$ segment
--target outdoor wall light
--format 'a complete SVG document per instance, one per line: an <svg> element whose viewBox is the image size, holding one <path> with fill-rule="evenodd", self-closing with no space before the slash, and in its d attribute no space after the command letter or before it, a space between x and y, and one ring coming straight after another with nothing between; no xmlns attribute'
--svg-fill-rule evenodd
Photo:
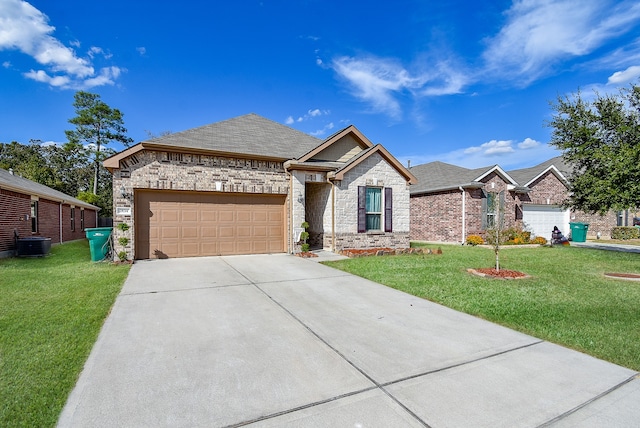
<svg viewBox="0 0 640 428"><path fill-rule="evenodd" d="M120 191L120 196L125 199L129 199L131 195L130 193L126 192L126 190L124 186L121 186Z"/></svg>

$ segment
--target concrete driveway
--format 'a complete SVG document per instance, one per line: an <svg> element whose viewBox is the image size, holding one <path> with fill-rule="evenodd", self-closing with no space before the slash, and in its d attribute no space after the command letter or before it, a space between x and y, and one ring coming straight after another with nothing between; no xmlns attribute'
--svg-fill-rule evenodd
<svg viewBox="0 0 640 428"><path fill-rule="evenodd" d="M59 420L59 427L217 427L221 426L360 427L439 427L630 426L640 425L640 379L635 372L496 325L313 262L288 255L266 255L144 261L135 264Z"/></svg>

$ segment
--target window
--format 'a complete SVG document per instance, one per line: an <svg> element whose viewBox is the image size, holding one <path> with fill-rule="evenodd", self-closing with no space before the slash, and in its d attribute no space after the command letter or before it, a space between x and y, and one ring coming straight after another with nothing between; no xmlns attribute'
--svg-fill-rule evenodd
<svg viewBox="0 0 640 428"><path fill-rule="evenodd" d="M374 187L358 186L358 233L370 231L382 231L384 222L384 232L392 232L392 188L384 188L384 194L381 187Z"/></svg>
<svg viewBox="0 0 640 428"><path fill-rule="evenodd" d="M486 213L486 227L491 228L495 226L495 222L496 200L496 193L488 193L486 199L486 204L487 208Z"/></svg>
<svg viewBox="0 0 640 428"><path fill-rule="evenodd" d="M500 215L499 221L503 222L504 218L505 196L504 190L499 193L482 191L482 229L490 229L496 227L497 216Z"/></svg>
<svg viewBox="0 0 640 428"><path fill-rule="evenodd" d="M381 230L382 204L382 188L366 187L366 230Z"/></svg>
<svg viewBox="0 0 640 428"><path fill-rule="evenodd" d="M31 232L33 233L37 233L38 231L38 201L31 200Z"/></svg>
<svg viewBox="0 0 640 428"><path fill-rule="evenodd" d="M75 208L73 207L71 207L70 214L71 227L71 231L75 231Z"/></svg>
<svg viewBox="0 0 640 428"><path fill-rule="evenodd" d="M84 231L85 229L84 220L84 216L85 212L82 208L80 214L81 214L80 221L81 227L81 231Z"/></svg>

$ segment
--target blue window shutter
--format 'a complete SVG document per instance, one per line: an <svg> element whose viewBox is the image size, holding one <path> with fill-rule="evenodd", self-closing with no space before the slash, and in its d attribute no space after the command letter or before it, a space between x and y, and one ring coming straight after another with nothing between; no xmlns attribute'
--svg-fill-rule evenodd
<svg viewBox="0 0 640 428"><path fill-rule="evenodd" d="M392 188L384 188L384 205L385 203L384 212L384 224L385 232L392 232Z"/></svg>
<svg viewBox="0 0 640 428"><path fill-rule="evenodd" d="M358 218L358 233L366 232L366 186L358 186L358 208L357 206L358 214L357 212Z"/></svg>

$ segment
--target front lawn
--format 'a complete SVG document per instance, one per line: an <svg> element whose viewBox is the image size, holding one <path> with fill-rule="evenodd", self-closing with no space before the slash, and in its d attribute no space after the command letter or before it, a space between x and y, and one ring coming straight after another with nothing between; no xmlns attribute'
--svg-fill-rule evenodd
<svg viewBox="0 0 640 428"><path fill-rule="evenodd" d="M640 370L640 282L607 279L602 275L606 272L640 273L640 254L598 250L574 247L560 247L504 248L500 253L501 268L522 271L533 277L529 279L509 280L488 279L471 275L465 269L490 267L494 266L494 252L486 247L442 246L443 255L408 255L358 258L325 263L331 266L473 315L481 317L548 341L561 344L635 370ZM426 245L432 249L438 246Z"/></svg>
<svg viewBox="0 0 640 428"><path fill-rule="evenodd" d="M0 260L0 427L50 427L54 426L69 394L74 386L105 319L129 272L129 265L112 265L105 263L91 263L88 242L84 240L52 247L51 254L44 258L17 258Z"/></svg>

